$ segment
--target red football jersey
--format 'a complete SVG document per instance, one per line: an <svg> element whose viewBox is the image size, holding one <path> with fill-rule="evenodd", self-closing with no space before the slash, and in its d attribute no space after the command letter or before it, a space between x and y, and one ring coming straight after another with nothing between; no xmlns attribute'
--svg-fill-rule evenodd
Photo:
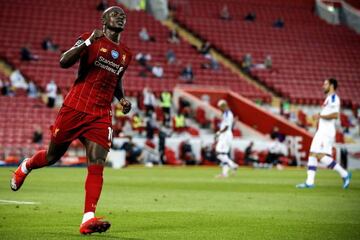
<svg viewBox="0 0 360 240"><path fill-rule="evenodd" d="M132 55L129 49L122 43L116 44L106 37L105 36L99 39L98 39L89 46L84 51L81 57L77 79L64 100L64 105L65 105L79 111L99 116L110 114L112 101L114 96L115 89L117 85L118 79L122 77L130 62ZM87 39L92 34L88 33L83 33L76 44L79 44Z"/></svg>

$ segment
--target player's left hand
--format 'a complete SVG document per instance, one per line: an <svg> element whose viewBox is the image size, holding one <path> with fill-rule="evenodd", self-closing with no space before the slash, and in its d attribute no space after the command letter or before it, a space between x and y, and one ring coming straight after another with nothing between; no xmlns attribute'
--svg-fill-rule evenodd
<svg viewBox="0 0 360 240"><path fill-rule="evenodd" d="M122 98L120 99L120 103L122 106L122 112L125 114L129 113L131 109L131 102L128 100L124 98Z"/></svg>

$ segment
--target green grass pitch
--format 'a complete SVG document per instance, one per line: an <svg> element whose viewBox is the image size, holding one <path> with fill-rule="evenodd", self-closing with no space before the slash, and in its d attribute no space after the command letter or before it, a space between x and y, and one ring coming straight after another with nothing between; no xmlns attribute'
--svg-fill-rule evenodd
<svg viewBox="0 0 360 240"><path fill-rule="evenodd" d="M303 169L290 169L282 171L272 170L256 170L248 168L241 168L234 177L227 179L215 179L214 175L220 172L219 168L196 167L192 168L178 167L179 168L159 167L149 169L138 167L132 167L121 170L105 169L103 191L98 205L97 216L104 216L113 224L107 233L82 236L78 233L83 209L86 168L48 168L33 171L19 192L12 192L9 187L10 168L0 168L0 200L27 201L38 202L34 205L12 204L0 202L0 240L15 239L19 240L32 239L153 239L161 240L174 239L302 239L318 240L323 239L360 239L360 171L353 172L353 179L349 190L343 190L341 186L342 181L335 171L324 170L318 171L316 189L297 190L294 185L303 181L307 172Z"/></svg>

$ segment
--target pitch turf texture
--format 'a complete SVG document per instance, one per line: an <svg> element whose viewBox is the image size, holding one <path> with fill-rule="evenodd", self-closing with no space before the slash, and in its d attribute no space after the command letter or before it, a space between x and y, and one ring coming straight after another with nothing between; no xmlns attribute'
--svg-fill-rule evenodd
<svg viewBox="0 0 360 240"><path fill-rule="evenodd" d="M302 182L306 173L304 169L290 169L282 171L266 170L240 169L237 174L229 179L215 179L214 175L219 172L219 168L187 168L183 167L173 168L164 167L148 169L140 167L131 167L121 170L105 169L103 191L98 206L97 215L106 217L112 224L108 232L89 236L81 236L78 231L83 209L84 193L85 168L49 168L33 171L19 192L12 192L9 187L10 168L0 168L0 200L29 201L39 203L35 205L0 203L0 239L93 239L225 239L317 239L360 239L360 171L354 171L350 190L341 189L341 181L336 172L324 170L318 172L316 189L303 190L295 189L295 184Z"/></svg>

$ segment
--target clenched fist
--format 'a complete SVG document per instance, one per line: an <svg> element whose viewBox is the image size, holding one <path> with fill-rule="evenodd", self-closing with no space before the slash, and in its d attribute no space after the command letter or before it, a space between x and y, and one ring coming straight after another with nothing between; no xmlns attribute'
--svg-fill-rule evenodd
<svg viewBox="0 0 360 240"><path fill-rule="evenodd" d="M120 101L120 103L122 107L122 112L125 114L129 113L131 109L131 102L124 98L121 98Z"/></svg>

